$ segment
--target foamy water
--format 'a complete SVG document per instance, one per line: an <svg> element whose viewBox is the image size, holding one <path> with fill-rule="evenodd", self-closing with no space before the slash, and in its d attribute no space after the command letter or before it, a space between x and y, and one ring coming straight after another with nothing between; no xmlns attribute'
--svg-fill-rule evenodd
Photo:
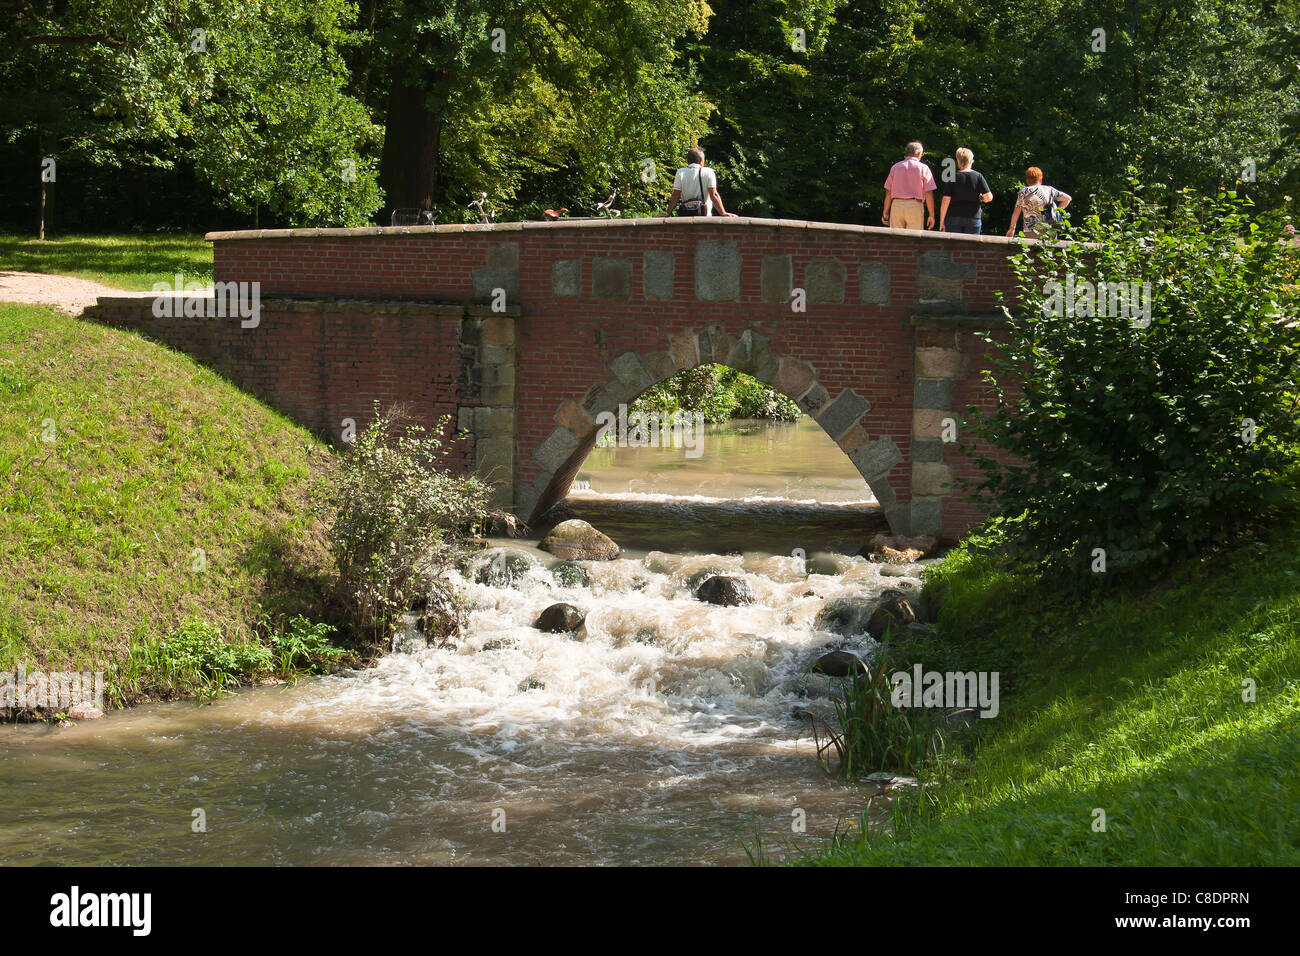
<svg viewBox="0 0 1300 956"><path fill-rule="evenodd" d="M469 605L468 625L454 646L390 654L371 670L241 694L201 708L192 704L151 706L67 729L5 728L0 734L0 775L11 783L0 797L0 859L5 862L538 863L745 862L744 845L809 850L863 811L870 789L833 781L818 764L808 722L797 710L828 711L834 681L808 672L813 661L831 645L871 656L871 638L842 639L816 627L816 613L834 597L873 595L888 587L916 588L915 579L879 576L879 567L857 557L824 557L816 566L840 573L807 575L803 558L767 554L686 556L657 552L606 562L584 562L590 585L564 588L546 566L555 559L513 542L508 547L532 552L538 563L512 587L475 583L475 566L455 578ZM687 580L710 567L743 579L754 599L747 607L718 607L695 600ZM579 635L542 633L531 626L544 608L562 600L587 615ZM210 829L194 834L190 814L204 807ZM795 809L807 815L807 833L790 829Z"/></svg>

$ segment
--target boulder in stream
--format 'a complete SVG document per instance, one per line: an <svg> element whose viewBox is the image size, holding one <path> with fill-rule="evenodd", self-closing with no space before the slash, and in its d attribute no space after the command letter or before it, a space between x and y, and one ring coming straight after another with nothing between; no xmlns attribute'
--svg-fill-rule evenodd
<svg viewBox="0 0 1300 956"><path fill-rule="evenodd" d="M534 627L541 631L549 633L568 633L575 632L584 624L585 616L575 605L565 603L557 603L551 605L544 610L534 623Z"/></svg>
<svg viewBox="0 0 1300 956"><path fill-rule="evenodd" d="M556 525L539 544L540 548L551 553L564 560L612 560L619 555L619 547L615 542L587 522L580 519L571 519Z"/></svg>
<svg viewBox="0 0 1300 956"><path fill-rule="evenodd" d="M833 599L826 603L818 613L815 623L815 627L846 637L860 635L866 632L875 606L873 601L864 597L852 596Z"/></svg>
<svg viewBox="0 0 1300 956"><path fill-rule="evenodd" d="M916 620L915 611L903 593L892 589L884 592L882 602L873 611L868 623L868 633L874 640L882 640L891 628L895 631L901 631Z"/></svg>
<svg viewBox="0 0 1300 956"><path fill-rule="evenodd" d="M561 561L552 566L550 570L553 577L558 584L563 587L585 587L589 585L590 578L588 572L580 565L572 561Z"/></svg>
<svg viewBox="0 0 1300 956"><path fill-rule="evenodd" d="M933 536L911 536L878 534L873 537L869 543L860 550L859 554L872 560L890 563L909 563L917 561L932 553L937 542Z"/></svg>
<svg viewBox="0 0 1300 956"><path fill-rule="evenodd" d="M504 548L491 550L485 554L486 560L477 570L475 574L476 583L499 587L512 587L537 564L536 560L530 555L522 551Z"/></svg>
<svg viewBox="0 0 1300 956"><path fill-rule="evenodd" d="M833 677L843 677L858 676L864 673L865 662L858 656L846 651L834 650L820 656L812 666L811 671Z"/></svg>
<svg viewBox="0 0 1300 956"><path fill-rule="evenodd" d="M715 575L704 580L696 591L697 598L702 601L720 606L738 606L752 603L752 598L745 582L739 578L727 575Z"/></svg>

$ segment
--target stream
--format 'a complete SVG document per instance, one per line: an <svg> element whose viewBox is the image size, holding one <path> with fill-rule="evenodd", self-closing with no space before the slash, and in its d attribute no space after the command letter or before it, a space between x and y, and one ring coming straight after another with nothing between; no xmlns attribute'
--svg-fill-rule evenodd
<svg viewBox="0 0 1300 956"><path fill-rule="evenodd" d="M820 766L806 710L828 715L835 682L808 669L830 645L869 655L870 637L843 639L817 627L817 612L834 597L874 595L888 587L919 588L919 566L903 566L890 577L854 552L884 524L861 477L815 422L739 423L709 429L700 458L685 459L680 449L598 448L590 455L567 504L623 546L615 561L582 563L588 581L559 580L534 539L497 539L490 544L529 556L528 570L510 584L484 573L493 551L478 555L455 579L470 608L467 627L453 645L390 654L369 670L243 691L208 704L154 704L66 727L27 724L0 726L0 862L10 864L745 864L758 844L771 856L815 850L861 815L876 787L837 781ZM740 576L754 595L750 605L726 608L700 602L690 589L710 568ZM544 633L531 626L544 607L563 600L587 615L578 636ZM876 798L872 818L888 812Z"/></svg>

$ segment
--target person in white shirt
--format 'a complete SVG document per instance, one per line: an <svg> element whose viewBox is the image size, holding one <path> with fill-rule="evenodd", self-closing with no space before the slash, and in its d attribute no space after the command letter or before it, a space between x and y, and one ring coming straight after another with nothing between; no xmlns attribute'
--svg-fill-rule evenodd
<svg viewBox="0 0 1300 956"><path fill-rule="evenodd" d="M715 171L704 165L704 151L698 147L692 147L687 156L689 165L677 170L674 180L673 192L669 204L670 212L666 215L707 215L734 216L737 214L727 212L717 188L717 177Z"/></svg>

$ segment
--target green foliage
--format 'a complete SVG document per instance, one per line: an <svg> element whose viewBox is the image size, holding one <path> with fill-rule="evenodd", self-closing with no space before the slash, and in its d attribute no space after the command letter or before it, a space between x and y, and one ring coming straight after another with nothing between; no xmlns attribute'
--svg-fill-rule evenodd
<svg viewBox="0 0 1300 956"><path fill-rule="evenodd" d="M344 91L350 80L342 55L355 11L349 0L189 0L179 5L166 0L77 0L71 3L28 8L6 28L13 42L0 46L0 86L10 91L0 99L0 124L10 142L25 144L27 156L55 159L59 182L98 169L120 170L132 177L149 168L171 169L179 162L213 188L218 204L255 214L263 209L305 225L362 224L380 204L375 167L379 133L361 103ZM29 181L36 195L37 178L34 165Z"/></svg>
<svg viewBox="0 0 1300 956"><path fill-rule="evenodd" d="M998 497L1000 509L993 525L1012 557L1081 582L1105 580L1105 575L1092 573L1095 549L1103 549L1108 573L1203 547L1232 528L1262 517L1284 498L1300 445L1295 389L1300 363L1295 290L1286 288L1282 271L1289 250L1280 213L1269 211L1252 218L1249 203L1230 192L1207 198L1182 190L1170 212L1170 197L1133 181L1133 194L1106 223L1094 214L1069 233L1077 243L1029 246L1013 260L1019 307L987 377L998 399L991 416L971 409L977 434L1016 459L1007 466L977 454L988 476L982 488ZM1085 282L1150 283L1150 315L1140 309L1071 307L1056 285Z"/></svg>
<svg viewBox="0 0 1300 956"><path fill-rule="evenodd" d="M271 648L255 640L225 640L219 626L196 618L190 618L174 633L164 638L151 654L155 668L167 675L187 675L216 689L234 687L271 668L272 660Z"/></svg>
<svg viewBox="0 0 1300 956"><path fill-rule="evenodd" d="M715 0L708 36L693 46L702 86L717 109L707 146L722 178L728 208L746 214L879 224L885 176L909 140L921 139L937 178L958 146L971 148L995 195L985 217L1006 224L1026 166L1041 166L1049 183L1075 195L1074 212L1086 212L1093 193L1105 202L1123 190L1123 168L1136 161L1150 180L1208 190L1240 181L1248 158L1257 164L1255 180L1241 187L1262 203L1275 203L1299 185L1300 156L1294 148L1300 116L1300 41L1295 2L1258 4L1245 0L1192 0L1172 6L1160 0L1133 0L1113 9L1038 0L956 0L863 4L832 0ZM791 29L807 30L807 52L792 50ZM1106 28L1106 51L1095 53L1093 29Z"/></svg>
<svg viewBox="0 0 1300 956"><path fill-rule="evenodd" d="M539 217L542 209L564 205L576 215L592 215L591 205L618 187L625 215L661 208L672 186L664 171L678 167L709 110L690 73L678 62L675 45L684 35L704 33L709 8L699 0L626 0L613 8L601 0L554 0L543 6L524 0L407 0L378 6L366 39L354 57L354 72L366 98L387 113L383 181L391 206L418 206L425 195L443 211L442 221L468 220L473 214L464 205L481 190L489 193L498 218ZM656 163L655 178L643 179L643 159Z"/></svg>
<svg viewBox="0 0 1300 956"><path fill-rule="evenodd" d="M318 506L329 523L328 540L340 577L340 596L360 631L382 641L390 634L398 616L419 599L443 591L438 576L456 560L458 545L465 532L485 520L488 488L476 478L455 475L439 466L443 453L443 440L411 421L402 409L383 410L376 404L374 419L357 436L338 473L326 480L319 493ZM446 418L438 424L439 433L447 426Z"/></svg>
<svg viewBox="0 0 1300 956"><path fill-rule="evenodd" d="M331 644L329 639L335 628L325 623L314 623L300 615L290 620L282 631L273 637L272 644L275 667L278 674L286 676L296 671L316 672L327 672L347 655L347 650Z"/></svg>
<svg viewBox="0 0 1300 956"><path fill-rule="evenodd" d="M828 728L829 737L824 745L818 736L818 756L833 750L836 756L836 771L842 778L853 779L876 771L891 770L914 772L927 759L944 750L945 740L937 710L931 708L895 707L891 701L892 685L889 676L897 670L887 652L882 650L871 665L863 664L861 673L843 682L839 696L833 702L836 728Z"/></svg>
<svg viewBox="0 0 1300 956"><path fill-rule="evenodd" d="M629 413L654 412L669 414L679 411L703 414L707 423L722 424L734 419L767 419L783 421L796 421L801 413L796 403L770 386L742 372L716 364L705 364L679 373L657 384L639 396L630 408Z"/></svg>

